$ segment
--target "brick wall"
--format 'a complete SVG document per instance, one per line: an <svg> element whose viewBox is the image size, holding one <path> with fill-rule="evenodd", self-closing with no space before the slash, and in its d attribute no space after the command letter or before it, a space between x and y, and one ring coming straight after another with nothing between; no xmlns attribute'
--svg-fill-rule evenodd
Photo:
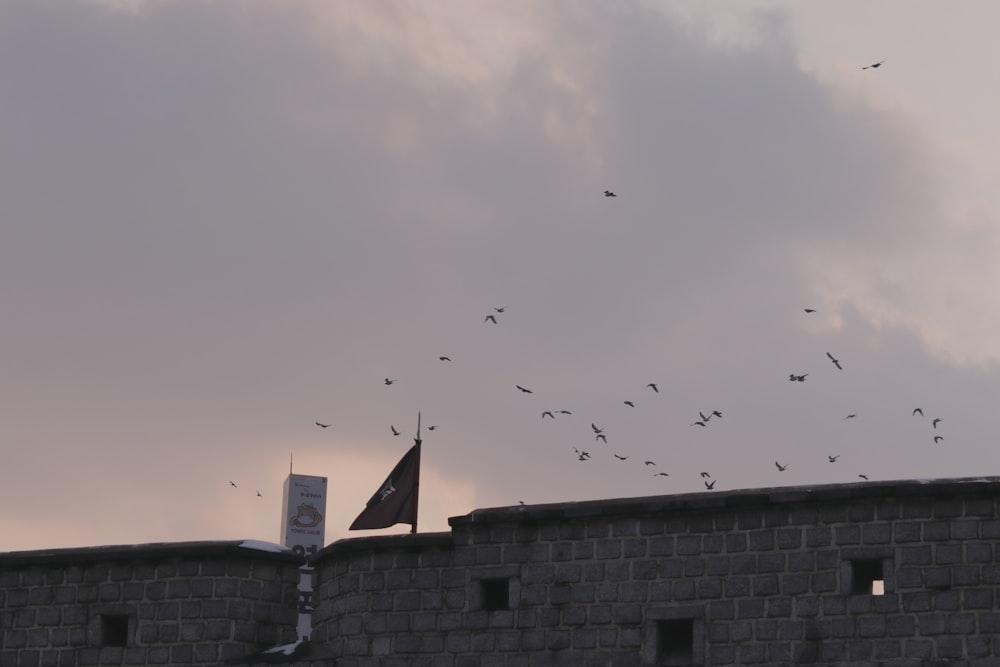
<svg viewBox="0 0 1000 667"><path fill-rule="evenodd" d="M423 665L427 667L641 665L1000 665L1000 517L1000 479L895 482L735 492L481 510L451 520L451 533L350 539L334 543L316 556L317 584L313 639L328 645L340 667Z"/></svg>
<svg viewBox="0 0 1000 667"><path fill-rule="evenodd" d="M295 641L300 557L239 547L239 542L211 542L53 550L0 554L0 667L115 665L216 665L225 660L239 658L258 648Z"/></svg>

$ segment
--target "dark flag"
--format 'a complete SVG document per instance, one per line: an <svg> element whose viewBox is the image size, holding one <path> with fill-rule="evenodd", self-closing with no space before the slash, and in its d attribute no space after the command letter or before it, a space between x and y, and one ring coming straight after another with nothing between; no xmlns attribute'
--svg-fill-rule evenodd
<svg viewBox="0 0 1000 667"><path fill-rule="evenodd" d="M417 506L419 479L420 439L400 460L384 482L368 502L366 507L350 526L349 530L379 529L389 527L398 523L408 523L415 528L417 521Z"/></svg>

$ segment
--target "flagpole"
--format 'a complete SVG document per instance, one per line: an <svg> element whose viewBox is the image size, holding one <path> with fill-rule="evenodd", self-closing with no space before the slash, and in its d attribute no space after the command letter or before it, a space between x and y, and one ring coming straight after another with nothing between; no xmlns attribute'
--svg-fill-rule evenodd
<svg viewBox="0 0 1000 667"><path fill-rule="evenodd" d="M413 493L413 522L411 526L411 534L416 534L417 530L418 505L419 497L420 473L421 444L420 429L421 415L418 410L418 417L417 434L415 440L416 449L415 454L415 477Z"/></svg>

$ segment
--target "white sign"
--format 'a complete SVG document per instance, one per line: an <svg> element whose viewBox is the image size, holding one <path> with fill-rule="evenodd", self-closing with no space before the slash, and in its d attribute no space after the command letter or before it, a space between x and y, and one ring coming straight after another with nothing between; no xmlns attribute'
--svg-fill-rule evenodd
<svg viewBox="0 0 1000 667"><path fill-rule="evenodd" d="M325 525L327 478L317 476L290 474L285 482L284 489L281 534L281 544L291 549L300 556L312 556L325 546Z"/></svg>

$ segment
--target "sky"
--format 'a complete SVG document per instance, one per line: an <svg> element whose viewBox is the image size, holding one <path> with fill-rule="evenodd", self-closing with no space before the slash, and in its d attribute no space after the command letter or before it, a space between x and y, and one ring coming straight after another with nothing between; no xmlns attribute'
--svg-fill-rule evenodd
<svg viewBox="0 0 1000 667"><path fill-rule="evenodd" d="M1000 252L1000 88L995 67L1000 6L988 0L941 3L764 0L704 2L384 1L6 0L0 4L0 532L0 551L190 540L279 539L282 486L294 454L294 472L329 477L326 541L369 534L346 529L412 442L420 413L423 441L419 531L448 530L447 518L485 507L698 492L764 487L995 474L997 468Z"/></svg>

